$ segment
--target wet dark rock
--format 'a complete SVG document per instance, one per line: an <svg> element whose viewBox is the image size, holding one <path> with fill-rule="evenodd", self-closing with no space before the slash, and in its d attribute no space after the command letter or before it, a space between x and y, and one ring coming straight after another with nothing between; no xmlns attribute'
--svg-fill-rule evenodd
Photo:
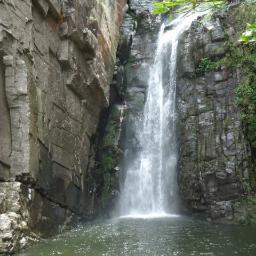
<svg viewBox="0 0 256 256"><path fill-rule="evenodd" d="M221 23L218 17L212 17L211 22L204 25L204 20L194 22L189 31L181 37L178 55L177 107L178 115L178 122L177 127L179 143L178 181L180 190L180 194L186 206L191 210L208 212L209 216L212 221L232 223L236 222L235 211L240 211L236 207L237 202L241 202L246 194L246 186L249 182L248 177L248 171L251 167L251 155L249 146L244 134L239 110L235 102L235 93L238 80L236 70L220 70L207 72L202 76L195 74L192 67L199 63L200 59L207 58L215 61L224 56L226 51L224 33L229 24Z"/></svg>
<svg viewBox="0 0 256 256"><path fill-rule="evenodd" d="M214 42L223 41L225 39L225 35L224 30L221 25L220 23L220 19L219 21L218 17L212 25L213 26L211 32L211 41Z"/></svg>
<svg viewBox="0 0 256 256"><path fill-rule="evenodd" d="M128 13L127 13L124 18L124 21L121 27L121 32L120 30L121 36L119 42L118 53L117 51L117 56L120 61L121 64L126 64L129 58L130 51L132 42L133 42L133 37L136 30L136 24L137 26L136 18L130 14Z"/></svg>
<svg viewBox="0 0 256 256"><path fill-rule="evenodd" d="M206 52L209 56L210 57L220 57L224 56L226 49L225 51L225 46L224 42L216 42L214 43L210 43L205 46L205 50Z"/></svg>
<svg viewBox="0 0 256 256"><path fill-rule="evenodd" d="M136 13L136 15L138 15L143 12L145 12L150 13L150 12L153 8L152 4L152 0L130 0L129 3L129 9Z"/></svg>
<svg viewBox="0 0 256 256"><path fill-rule="evenodd" d="M152 1L144 0L142 1L130 1L128 11L124 19L124 22L121 28L121 35L117 55L118 60L115 69L113 81L111 87L111 106L107 114L107 118L102 125L104 129L101 131L102 137L99 144L98 158L99 164L98 173L104 172L104 180L102 180L102 187L98 190L101 195L101 203L108 214L114 209L118 199L120 188L119 180L122 184L124 173L120 172L122 168L131 157L135 157L136 153L140 147L138 143L137 134L141 121L141 117L145 102L147 83L147 76L154 57L153 52L155 51L158 32L160 25L160 21L159 17L149 14L152 7ZM129 151L123 151L124 143L130 145Z"/></svg>

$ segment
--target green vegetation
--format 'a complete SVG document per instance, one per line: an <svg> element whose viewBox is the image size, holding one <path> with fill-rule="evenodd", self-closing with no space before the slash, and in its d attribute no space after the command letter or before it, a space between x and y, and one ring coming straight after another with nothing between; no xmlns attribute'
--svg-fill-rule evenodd
<svg viewBox="0 0 256 256"><path fill-rule="evenodd" d="M242 79L238 87L236 92L237 96L237 103L241 110L242 119L246 127L248 138L252 146L256 149L256 45L245 45L237 49L236 55L236 59L235 57L234 62L239 67L242 73Z"/></svg>
<svg viewBox="0 0 256 256"><path fill-rule="evenodd" d="M256 224L256 198L252 196L248 198L247 199L247 204L248 216L248 220L249 224Z"/></svg>
<svg viewBox="0 0 256 256"><path fill-rule="evenodd" d="M154 8L153 13L157 15L166 13L170 12L181 13L187 13L200 6L204 6L206 9L217 8L222 6L229 1L225 0L177 0L164 0L161 2L157 2L153 3Z"/></svg>
<svg viewBox="0 0 256 256"><path fill-rule="evenodd" d="M220 60L215 62L207 58L202 59L198 65L196 69L196 74L202 75L206 72L218 70L217 69L222 66L226 68L239 70L239 83L236 92L236 102L239 108L240 108L242 120L245 126L246 133L249 141L252 147L256 149L256 43L252 42L248 43L247 40L239 44L236 42L232 42L230 38L226 34L226 41L225 45L226 49L226 56Z"/></svg>
<svg viewBox="0 0 256 256"><path fill-rule="evenodd" d="M122 110L118 105L113 105L110 111L109 117L108 118L108 122L104 132L104 135L100 144L99 153L100 170L102 171L103 177L104 182L102 186L101 203L101 208L106 209L111 206L111 202L113 199L113 191L117 190L119 185L118 182L118 178L115 174L116 172L115 167L117 166L120 159L120 151L118 143L120 130L120 120L122 117Z"/></svg>
<svg viewBox="0 0 256 256"><path fill-rule="evenodd" d="M237 90L237 99L238 104L241 109L242 113L242 118L244 122L246 125L246 127L248 138L251 144L255 149L256 147L256 107L255 109L256 103L256 89L255 87L256 77L252 77L244 80L239 86Z"/></svg>
<svg viewBox="0 0 256 256"><path fill-rule="evenodd" d="M255 41L256 33L256 0L246 0L239 7L232 10L229 15L228 18L235 29L232 38L226 38L227 55L222 61L223 65L237 70L239 71L238 75L239 83L236 93L237 103L240 109L242 118L245 128L247 137L252 147L256 150L256 39Z"/></svg>
<svg viewBox="0 0 256 256"><path fill-rule="evenodd" d="M109 154L110 155L105 154L107 155L103 155L101 160L102 162L102 164L104 172L112 172L114 167L115 167L114 164L115 164L114 161L113 156Z"/></svg>
<svg viewBox="0 0 256 256"><path fill-rule="evenodd" d="M242 200L242 201L235 204L235 208L236 218L238 222L239 223L243 225L251 225L251 224L255 225L256 223L256 197L254 196L248 196L248 197Z"/></svg>
<svg viewBox="0 0 256 256"><path fill-rule="evenodd" d="M252 43L250 44L255 44L256 42L256 23L251 24L249 23L248 22L246 29L246 31L241 35L240 40L241 42L249 44Z"/></svg>
<svg viewBox="0 0 256 256"><path fill-rule="evenodd" d="M198 64L196 67L195 71L197 75L203 75L207 72L209 72L214 71L218 69L218 63L215 61L210 60L212 59L207 58L203 58Z"/></svg>

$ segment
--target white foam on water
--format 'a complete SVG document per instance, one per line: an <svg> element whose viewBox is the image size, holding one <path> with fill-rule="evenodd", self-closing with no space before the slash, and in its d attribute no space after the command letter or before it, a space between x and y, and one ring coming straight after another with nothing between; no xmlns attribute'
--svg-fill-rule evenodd
<svg viewBox="0 0 256 256"><path fill-rule="evenodd" d="M145 214L147 215L139 214L133 214L121 216L120 215L119 219L153 219L170 218L177 218L181 217L181 215L175 214L159 213L161 214Z"/></svg>

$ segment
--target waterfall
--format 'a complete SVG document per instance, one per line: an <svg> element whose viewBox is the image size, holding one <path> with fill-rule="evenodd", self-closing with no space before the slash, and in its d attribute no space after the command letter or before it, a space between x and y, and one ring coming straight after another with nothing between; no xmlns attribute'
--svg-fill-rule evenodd
<svg viewBox="0 0 256 256"><path fill-rule="evenodd" d="M131 161L127 167L126 172L126 176L120 199L120 210L122 216L136 217L155 217L164 216L177 213L177 193L176 176L177 154L175 123L176 119L176 70L178 41L181 34L190 27L192 21L196 18L196 13L188 16L180 16L170 23L167 28L163 23L158 36L157 48L155 54L154 63L149 71L148 86L147 96L143 114L143 122L139 134L139 144L141 148L136 158Z"/></svg>

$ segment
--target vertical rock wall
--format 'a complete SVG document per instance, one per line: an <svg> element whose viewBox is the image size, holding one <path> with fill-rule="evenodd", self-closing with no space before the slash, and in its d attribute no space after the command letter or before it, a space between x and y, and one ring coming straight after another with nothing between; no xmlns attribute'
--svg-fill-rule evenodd
<svg viewBox="0 0 256 256"><path fill-rule="evenodd" d="M232 8L230 11L200 20L195 21L192 25L190 30L184 34L180 42L179 53L177 93L178 118L179 158L178 170L179 174L179 185L182 199L188 208L197 211L207 211L212 220L227 222L237 222L240 217L240 202L247 197L249 180L249 175L251 168L251 158L250 149L244 133L239 110L236 104L235 93L239 80L239 72L224 65L206 71L203 67L205 63L217 64L226 54L227 49L226 44L228 36L235 41L239 40L231 32L228 17L232 12Z"/></svg>
<svg viewBox="0 0 256 256"><path fill-rule="evenodd" d="M70 222L80 216L89 217L95 215L97 210L97 178L94 174L95 160L95 136L101 112L109 105L110 84L112 79L119 37L119 32L126 6L126 0L32 0L14 1L2 0L0 4L0 232L0 252L13 251L25 245L30 234L24 230L31 230L45 236L59 231L61 226ZM14 230L13 225L18 227L21 222L23 227L17 235L11 235ZM8 199L14 193L13 200Z"/></svg>
<svg viewBox="0 0 256 256"><path fill-rule="evenodd" d="M10 167L11 142L10 118L10 114L7 105L7 100L5 94L5 81L4 68L2 63L0 66L0 120L0 124L1 122L0 131L1 136L0 139L0 157L1 161L0 164L0 170L2 177L2 179L7 178L9 177Z"/></svg>

